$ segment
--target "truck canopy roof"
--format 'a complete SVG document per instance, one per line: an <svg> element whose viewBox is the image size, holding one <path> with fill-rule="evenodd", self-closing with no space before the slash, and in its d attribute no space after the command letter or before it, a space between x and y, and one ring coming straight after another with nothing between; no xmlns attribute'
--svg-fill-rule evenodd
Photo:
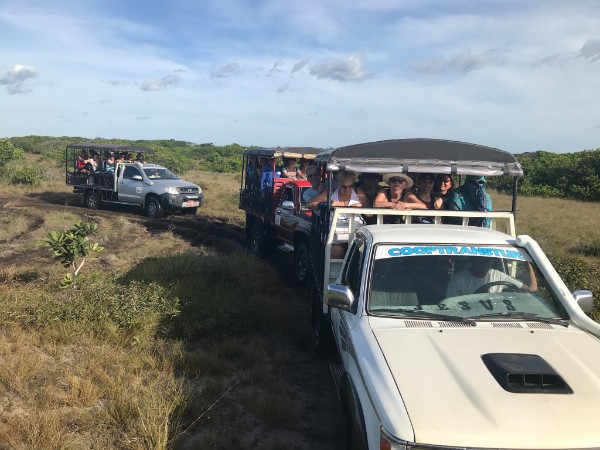
<svg viewBox="0 0 600 450"><path fill-rule="evenodd" d="M248 149L244 151L244 155L251 155L259 157L276 158L284 157L285 158L295 158L314 159L318 153L323 152L323 149L310 147L288 147L284 148L266 148Z"/></svg>
<svg viewBox="0 0 600 450"><path fill-rule="evenodd" d="M380 141L348 146L321 152L316 156L315 161L325 163L328 171L349 170L356 172L365 172L378 173L387 172L442 173L464 175L494 176L501 175L510 175L514 177L521 177L523 173L521 166L514 155L505 151L489 147L463 142L446 140L417 138Z"/></svg>
<svg viewBox="0 0 600 450"><path fill-rule="evenodd" d="M149 148L138 146L133 146L116 144L84 143L79 143L77 144L71 144L67 145L67 149L94 150L98 151L102 150L116 152L124 152L143 153L154 154L155 152Z"/></svg>

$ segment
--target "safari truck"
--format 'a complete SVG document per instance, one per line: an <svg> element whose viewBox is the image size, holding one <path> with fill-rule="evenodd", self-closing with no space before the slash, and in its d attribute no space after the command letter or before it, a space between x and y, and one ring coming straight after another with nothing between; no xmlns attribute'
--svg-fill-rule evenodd
<svg viewBox="0 0 600 450"><path fill-rule="evenodd" d="M116 204L137 206L142 208L149 218L160 218L169 213L176 212L193 215L204 202L204 196L202 190L198 185L182 180L168 169L162 166L146 162L155 152L145 147L106 144L82 143L67 145L65 155L66 184L73 187L73 192L82 195L84 205L91 209L98 209L104 204ZM120 162L108 163L110 157L116 158L120 154L130 157ZM90 161L93 155L98 155L96 164Z"/></svg>
<svg viewBox="0 0 600 450"><path fill-rule="evenodd" d="M512 211L395 210L374 208L332 207L329 201L319 205L319 213L312 216L311 261L313 265L311 290L314 308L315 343L319 351L335 350L332 369L348 425L348 448L353 450L444 449L600 449L599 407L600 403L600 325L588 317L594 305L591 291L569 291L537 243L529 236L515 234L516 185L523 172L517 160L508 152L461 142L424 139L409 139L377 142L345 147L321 153L314 159L329 179L342 169L358 172L444 173L459 177L467 175L514 177ZM349 215L350 230L345 258L331 259L330 250L339 213ZM376 216L376 224L354 227L354 216L360 214ZM490 218L491 228L469 226L469 218ZM389 215L402 215L405 223L385 224ZM433 224L414 223L416 216L431 215ZM452 217L459 225L445 224Z"/></svg>
<svg viewBox="0 0 600 450"><path fill-rule="evenodd" d="M276 247L285 252L294 252L294 276L301 285L308 281L309 258L308 254L311 222L311 214L301 196L311 185L308 181L283 178L277 162L284 158L290 158L312 160L321 149L304 147L248 149L244 151L239 207L246 211L246 237L249 250L256 255L266 256ZM273 176L262 176L263 162L267 165Z"/></svg>

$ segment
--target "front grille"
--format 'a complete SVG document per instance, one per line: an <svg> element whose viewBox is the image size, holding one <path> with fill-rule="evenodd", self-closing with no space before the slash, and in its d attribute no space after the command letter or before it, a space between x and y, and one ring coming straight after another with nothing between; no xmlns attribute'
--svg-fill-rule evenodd
<svg viewBox="0 0 600 450"><path fill-rule="evenodd" d="M180 194L196 194L199 192L198 188L194 187L181 187L179 188L178 189Z"/></svg>

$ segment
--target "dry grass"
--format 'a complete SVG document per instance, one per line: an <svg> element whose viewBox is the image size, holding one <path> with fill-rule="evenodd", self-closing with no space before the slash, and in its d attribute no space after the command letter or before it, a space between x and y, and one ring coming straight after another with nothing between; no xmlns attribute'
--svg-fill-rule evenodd
<svg viewBox="0 0 600 450"><path fill-rule="evenodd" d="M516 226L518 234L526 234L532 236L546 252L554 255L565 256L573 253L577 247L600 239L600 229L597 225L600 221L600 203L582 202L560 199L544 199L532 197L519 197L518 202L518 212L516 218ZM493 193L493 202L495 209L510 210L512 197L505 195ZM595 263L600 262L596 258Z"/></svg>

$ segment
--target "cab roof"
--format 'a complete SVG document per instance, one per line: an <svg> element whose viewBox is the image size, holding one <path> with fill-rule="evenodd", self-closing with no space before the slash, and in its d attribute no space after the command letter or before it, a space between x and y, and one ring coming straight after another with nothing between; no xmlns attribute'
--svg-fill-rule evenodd
<svg viewBox="0 0 600 450"><path fill-rule="evenodd" d="M452 225L434 225L418 224L412 225L401 224L397 225L370 225L362 227L357 231L357 234L363 233L372 236L374 243L422 244L485 245L504 245L508 244L515 245L515 238L507 234L497 231L485 228L468 226Z"/></svg>
<svg viewBox="0 0 600 450"><path fill-rule="evenodd" d="M367 172L378 173L387 172L442 173L464 175L492 176L501 175L510 175L514 177L521 177L523 173L521 166L514 155L508 152L498 149L465 142L436 139L414 138L416 139L403 139L389 140L359 144L324 151L318 154L315 161L327 164L327 170L336 171L344 169L362 173Z"/></svg>

